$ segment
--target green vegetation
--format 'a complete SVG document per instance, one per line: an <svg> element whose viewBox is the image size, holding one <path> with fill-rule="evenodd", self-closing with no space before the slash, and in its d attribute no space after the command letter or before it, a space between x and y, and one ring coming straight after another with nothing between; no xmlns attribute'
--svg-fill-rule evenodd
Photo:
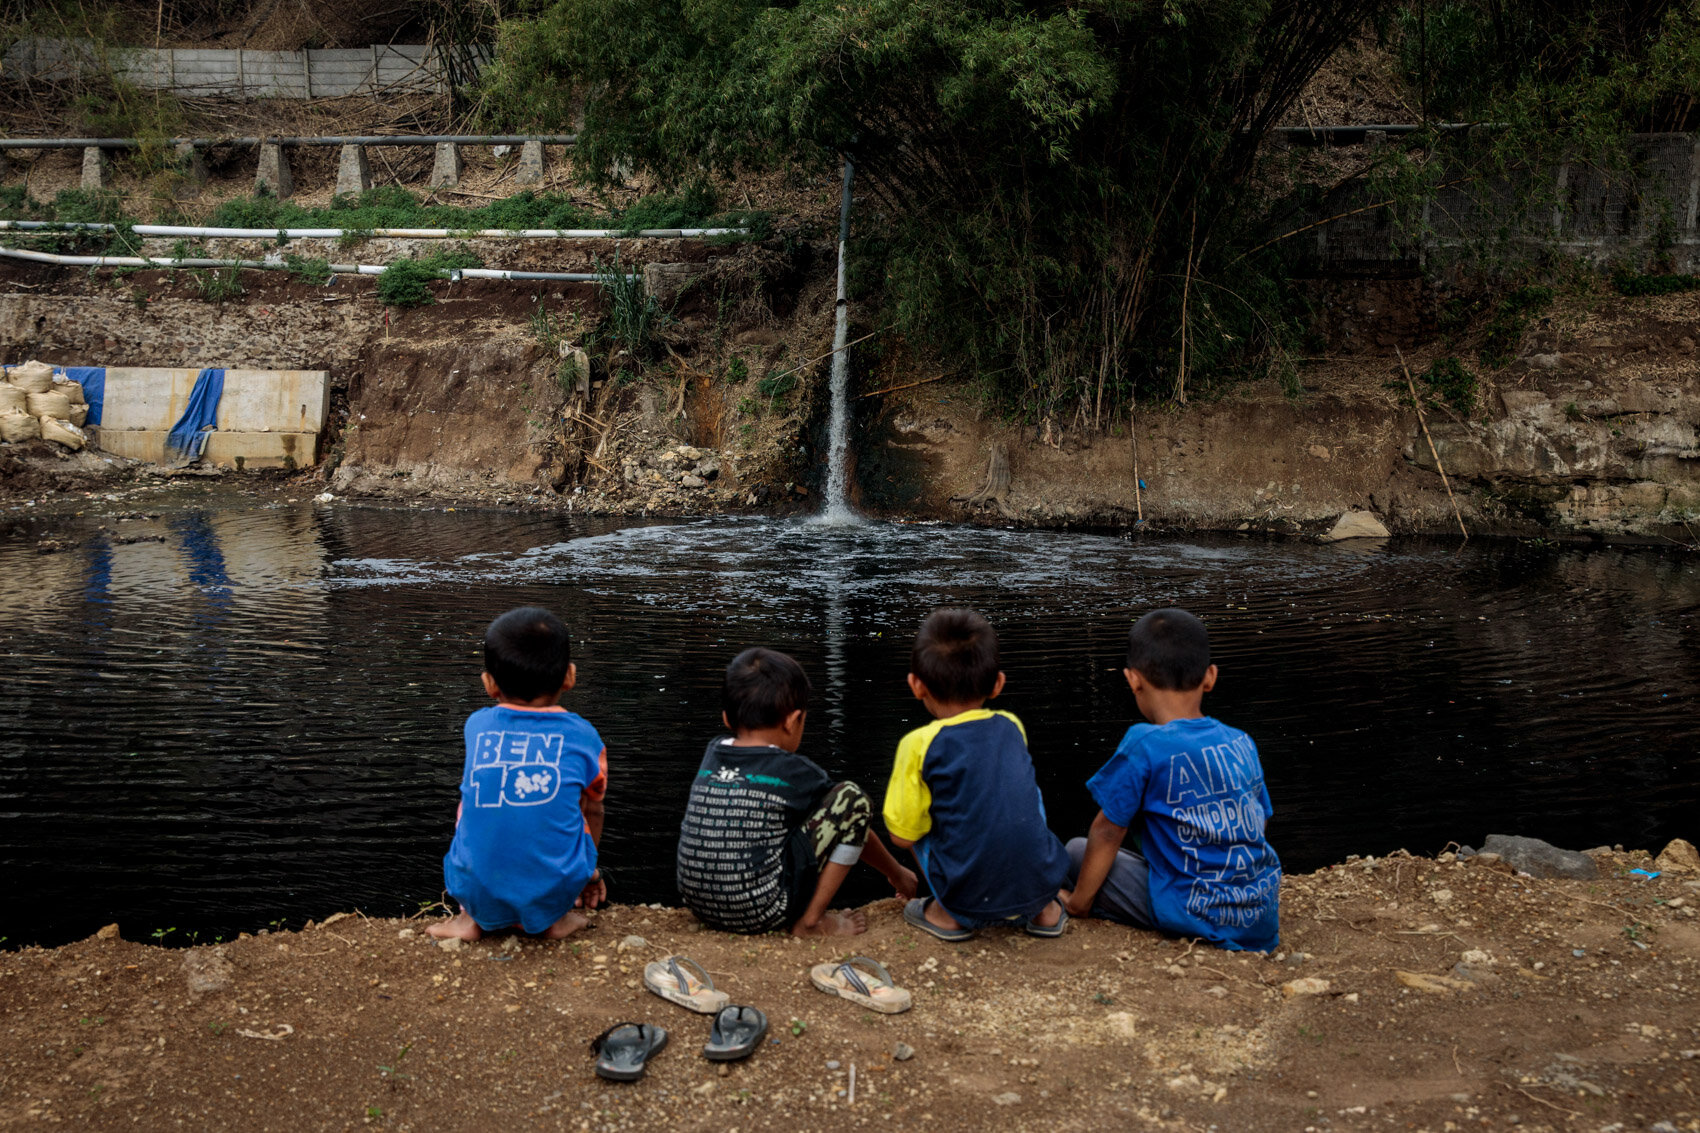
<svg viewBox="0 0 1700 1133"><path fill-rule="evenodd" d="M93 254L138 255L142 241L128 228L138 220L126 212L123 197L112 191L73 189L59 190L50 202L40 202L29 196L24 185L0 186L0 219L38 221L54 223L109 223L119 226L115 231L64 231L6 232L4 236L6 245L64 254Z"/></svg>
<svg viewBox="0 0 1700 1133"><path fill-rule="evenodd" d="M1630 168L1630 131L1692 129L1700 80L1700 14L1668 0L1450 0L1428 5L1332 0L1075 0L1062 4L1017 0L881 0L875 3L656 0L533 0L501 20L495 60L476 93L490 127L565 129L583 112L575 164L609 182L642 168L689 197L703 178L753 169L789 169L833 199L841 153L856 159L855 292L910 346L962 361L1014 415L1107 422L1137 397L1185 398L1203 384L1238 375L1273 376L1296 389L1291 358L1308 317L1288 279L1297 240L1324 200L1392 210L1398 232L1421 236L1425 202L1444 183L1504 219L1501 236L1459 252L1500 273L1543 252L1529 202L1551 188L1550 163L1580 154L1612 171ZM1319 66L1368 27L1402 59L1412 117L1496 123L1461 135L1424 131L1370 154L1332 188L1292 188L1295 160L1261 144ZM1510 354L1527 312L1489 310L1484 359L1492 366ZM1493 196L1508 180L1526 189L1507 202Z"/></svg>
<svg viewBox="0 0 1700 1133"><path fill-rule="evenodd" d="M1543 286L1523 286L1512 291L1500 300L1484 329L1479 354L1482 363L1492 369L1499 369L1509 364L1515 357L1523 335L1531 319L1549 307L1555 298L1554 289Z"/></svg>
<svg viewBox="0 0 1700 1133"><path fill-rule="evenodd" d="M1612 280L1613 287L1619 294L1631 297L1656 296L1700 289L1700 276L1676 274L1637 274L1624 272L1615 275Z"/></svg>
<svg viewBox="0 0 1700 1133"><path fill-rule="evenodd" d="M461 243L456 249L436 251L424 258L410 258L393 262L377 276L376 293L383 304L394 307L411 307L433 304L435 299L428 286L432 281L444 278L454 269L484 266L482 260Z"/></svg>
<svg viewBox="0 0 1700 1133"><path fill-rule="evenodd" d="M641 274L629 272L617 255L610 264L597 261L595 270L602 276L597 285L607 306L607 313L603 322L591 336L591 345L602 353L611 374L623 370L629 373L641 368L654 354L657 334L672 318L644 286Z"/></svg>
<svg viewBox="0 0 1700 1133"><path fill-rule="evenodd" d="M537 195L528 190L478 208L425 203L406 189L394 185L376 187L357 196L346 195L335 198L328 207L310 208L262 192L250 197L229 199L215 208L206 222L208 226L275 230L289 228L337 228L364 234L381 228L444 228L459 232L486 229L607 228L629 230L663 227L736 226L766 214L744 213L716 213L713 194L703 190L676 195L657 194L643 197L625 209L603 214L593 213L556 194Z"/></svg>
<svg viewBox="0 0 1700 1133"><path fill-rule="evenodd" d="M1431 366L1421 377L1434 393L1459 413L1467 415L1474 410L1478 380L1475 374L1465 368L1457 357L1448 356L1436 359Z"/></svg>
<svg viewBox="0 0 1700 1133"><path fill-rule="evenodd" d="M213 269L198 269L191 273L200 297L209 301L220 303L239 298L246 293L240 279L240 269L234 267Z"/></svg>
<svg viewBox="0 0 1700 1133"><path fill-rule="evenodd" d="M305 282L315 286L324 286L332 277L328 259L319 257L306 257L293 253L287 253L284 257L287 272Z"/></svg>

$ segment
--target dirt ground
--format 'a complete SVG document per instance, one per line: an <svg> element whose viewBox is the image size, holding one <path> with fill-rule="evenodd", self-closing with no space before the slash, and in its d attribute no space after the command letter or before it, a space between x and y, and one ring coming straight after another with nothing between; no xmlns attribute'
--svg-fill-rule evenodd
<svg viewBox="0 0 1700 1133"><path fill-rule="evenodd" d="M430 915L403 921L340 913L300 932L273 932L181 951L120 939L116 925L70 946L0 953L0 1127L63 1123L94 1128L463 1128L503 1123L537 1128L834 1129L860 1126L931 1129L1424 1130L1700 1131L1699 874L1669 872L1647 880L1648 854L1599 851L1599 881L1538 881L1497 865L1394 854L1287 879L1282 896L1282 950L1272 955L1231 954L1097 921L1077 921L1055 942L992 929L965 945L941 944L905 926L895 899L869 907L870 931L856 940L801 943L778 934L746 939L703 929L682 909L612 906L578 937L554 944L502 935L449 951L421 932ZM709 1022L643 990L642 964L678 951L697 959L733 997L768 1013L769 1041L752 1059L719 1069L699 1056ZM915 999L907 1014L880 1016L812 988L809 965L858 952L882 959ZM667 1027L672 1040L637 1084L594 1078L588 1040L623 1019Z"/></svg>

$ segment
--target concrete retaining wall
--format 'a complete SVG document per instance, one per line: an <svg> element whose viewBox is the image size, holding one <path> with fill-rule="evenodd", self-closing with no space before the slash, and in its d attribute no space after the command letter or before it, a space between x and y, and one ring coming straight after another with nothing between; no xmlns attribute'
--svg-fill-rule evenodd
<svg viewBox="0 0 1700 1133"><path fill-rule="evenodd" d="M329 412L329 375L328 371L227 369L217 416L217 430L209 437L202 461L223 466L252 468L299 467L317 463L319 437ZM200 370L192 368L109 367L106 374L105 396L97 442L103 450L133 459L166 462L166 435L185 410Z"/></svg>

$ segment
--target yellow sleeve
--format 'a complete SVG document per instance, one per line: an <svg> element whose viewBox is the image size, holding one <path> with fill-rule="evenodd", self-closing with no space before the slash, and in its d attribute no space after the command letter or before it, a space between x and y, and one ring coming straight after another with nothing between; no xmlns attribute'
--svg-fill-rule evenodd
<svg viewBox="0 0 1700 1133"><path fill-rule="evenodd" d="M913 842L925 836L931 829L930 808L931 794L922 777L923 760L932 740L941 726L936 722L908 733L900 742L884 800L883 817L888 830L892 835Z"/></svg>

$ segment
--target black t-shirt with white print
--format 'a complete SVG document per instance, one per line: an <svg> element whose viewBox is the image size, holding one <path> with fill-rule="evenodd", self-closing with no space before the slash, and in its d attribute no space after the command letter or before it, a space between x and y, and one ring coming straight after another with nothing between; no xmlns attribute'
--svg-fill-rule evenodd
<svg viewBox="0 0 1700 1133"><path fill-rule="evenodd" d="M677 884L685 904L704 922L725 932L758 933L782 927L802 914L817 882L817 869L803 822L817 808L833 783L822 769L807 758L774 746L736 747L729 736L720 736L709 743L690 793L677 850Z"/></svg>

